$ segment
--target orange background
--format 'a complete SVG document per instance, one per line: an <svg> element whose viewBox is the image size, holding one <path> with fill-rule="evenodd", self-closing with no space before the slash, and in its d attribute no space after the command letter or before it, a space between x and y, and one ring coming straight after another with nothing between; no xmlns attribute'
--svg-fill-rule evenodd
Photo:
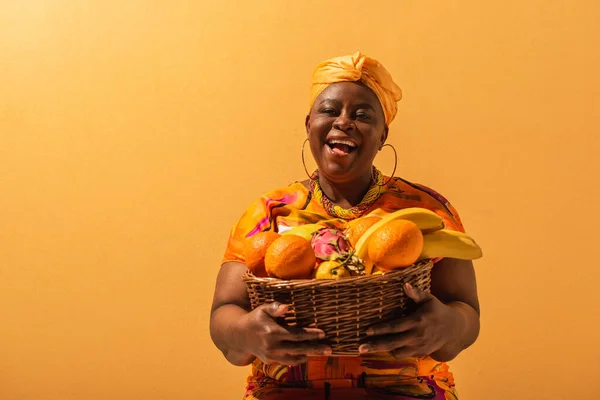
<svg viewBox="0 0 600 400"><path fill-rule="evenodd" d="M5 1L0 2L0 396L3 400L104 399L240 399L247 368L230 367L209 340L208 321L214 281L230 227L253 198L267 190L304 178L300 155L310 73L319 60L360 50L382 61L405 91L397 120L391 125L390 142L398 148L400 176L434 187L451 199L487 256L476 264L482 308L482 333L477 343L452 363L462 399L596 399L599 305L597 256L600 154L600 4L595 1L391 1L254 1L250 2L146 1ZM392 156L386 152L376 162L384 172L391 172Z"/></svg>

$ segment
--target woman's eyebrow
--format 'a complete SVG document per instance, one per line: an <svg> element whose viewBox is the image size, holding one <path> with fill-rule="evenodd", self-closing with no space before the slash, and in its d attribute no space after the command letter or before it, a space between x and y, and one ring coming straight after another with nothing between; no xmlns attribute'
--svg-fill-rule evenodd
<svg viewBox="0 0 600 400"><path fill-rule="evenodd" d="M368 108L374 110L376 109L370 104L368 103L361 103L354 106L357 108Z"/></svg>
<svg viewBox="0 0 600 400"><path fill-rule="evenodd" d="M343 103L338 100L333 98L325 98L319 102L319 106L325 103L332 103L337 106L341 106L342 104ZM369 103L361 103L359 104L353 105L354 108L368 108L374 110L376 109Z"/></svg>
<svg viewBox="0 0 600 400"><path fill-rule="evenodd" d="M322 100L321 100L319 104L321 105L328 102L330 103L334 103L336 106L340 106L341 104L342 103L338 100L333 98L326 98Z"/></svg>

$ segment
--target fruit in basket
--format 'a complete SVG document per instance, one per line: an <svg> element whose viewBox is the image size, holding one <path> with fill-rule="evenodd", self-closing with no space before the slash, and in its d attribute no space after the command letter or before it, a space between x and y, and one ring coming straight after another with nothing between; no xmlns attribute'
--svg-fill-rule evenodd
<svg viewBox="0 0 600 400"><path fill-rule="evenodd" d="M378 268L386 270L398 269L412 265L417 261L423 250L423 235L417 224L408 220L399 219L389 222L380 228L373 234L368 243L368 257Z"/></svg>
<svg viewBox="0 0 600 400"><path fill-rule="evenodd" d="M373 261L368 258L368 244L373 234L378 230L387 224L397 220L407 220L413 222L421 231L432 232L442 229L444 225L440 216L429 210L421 208L406 208L390 213L374 224L362 235L356 244L356 256L363 261L365 268L365 273L370 274L373 267Z"/></svg>
<svg viewBox="0 0 600 400"><path fill-rule="evenodd" d="M342 231L330 228L322 228L315 232L311 240L311 245L315 254L318 259L327 261L329 260L346 259L350 254L351 248L347 238Z"/></svg>
<svg viewBox="0 0 600 400"><path fill-rule="evenodd" d="M337 261L324 261L316 269L314 274L314 278L319 279L339 279L344 278L352 276L351 275L350 271L341 263Z"/></svg>
<svg viewBox="0 0 600 400"><path fill-rule="evenodd" d="M266 271L269 276L282 279L301 279L310 278L315 265L316 259L314 252L309 241L297 235L288 235L280 237L273 242L266 251L265 262Z"/></svg>
<svg viewBox="0 0 600 400"><path fill-rule="evenodd" d="M422 253L418 259L431 259L443 257L467 260L474 260L482 257L482 250L472 238L464 233L445 229L424 235L424 243Z"/></svg>
<svg viewBox="0 0 600 400"><path fill-rule="evenodd" d="M374 224L382 218L375 216L371 216L369 217L364 217L355 219L349 222L345 231L344 232L348 238L348 240L352 246L355 246L358 241L363 234Z"/></svg>
<svg viewBox="0 0 600 400"><path fill-rule="evenodd" d="M294 227L280 234L283 236L286 235L296 235L304 238L305 239L310 241L314 233L323 227L323 225L317 224L306 224Z"/></svg>
<svg viewBox="0 0 600 400"><path fill-rule="evenodd" d="M246 264L249 270L257 277L268 277L265 267L265 256L268 248L274 241L280 237L278 233L270 231L264 231L266 232L261 232L247 239L244 243L244 252Z"/></svg>
<svg viewBox="0 0 600 400"><path fill-rule="evenodd" d="M431 210L415 207L414 208L410 208L399 210L392 214L398 213L397 218L393 218L407 220L414 222L423 233L438 231L444 228L444 223L441 217Z"/></svg>

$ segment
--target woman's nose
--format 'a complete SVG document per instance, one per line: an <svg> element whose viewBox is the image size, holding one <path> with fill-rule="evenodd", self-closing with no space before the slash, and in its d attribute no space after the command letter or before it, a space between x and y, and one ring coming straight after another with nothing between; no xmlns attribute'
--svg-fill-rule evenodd
<svg viewBox="0 0 600 400"><path fill-rule="evenodd" d="M344 114L342 114L334 121L333 126L334 128L342 131L345 132L355 127L354 122Z"/></svg>

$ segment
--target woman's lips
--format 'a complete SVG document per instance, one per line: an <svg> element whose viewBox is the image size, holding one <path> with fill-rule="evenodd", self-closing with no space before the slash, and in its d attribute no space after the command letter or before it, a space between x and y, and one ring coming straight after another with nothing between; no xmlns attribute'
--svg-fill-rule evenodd
<svg viewBox="0 0 600 400"><path fill-rule="evenodd" d="M329 153L334 155L335 156L343 157L347 156L353 152L353 151L350 146L349 146L342 144L332 144L334 145L327 144L326 146L328 150Z"/></svg>

